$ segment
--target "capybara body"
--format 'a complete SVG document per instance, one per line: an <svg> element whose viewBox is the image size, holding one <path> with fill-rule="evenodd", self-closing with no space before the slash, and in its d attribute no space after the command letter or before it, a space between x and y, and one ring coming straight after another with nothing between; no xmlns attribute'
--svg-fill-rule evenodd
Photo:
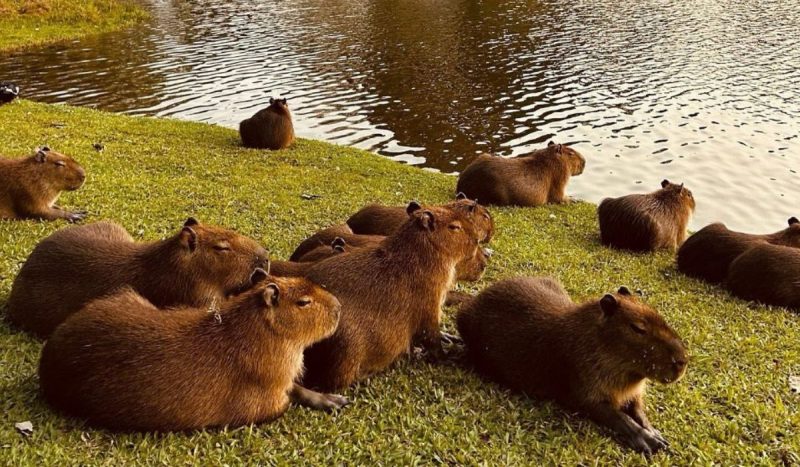
<svg viewBox="0 0 800 467"><path fill-rule="evenodd" d="M312 259L306 257L307 254L320 247L326 247L331 246L332 242L337 238L343 239L348 246L357 248L361 247L378 245L386 237L379 235L366 235L354 234L350 227L346 223L329 227L319 231L303 241L296 249L290 257L290 261L311 261ZM403 215L407 221L408 215L403 210Z"/></svg>
<svg viewBox="0 0 800 467"><path fill-rule="evenodd" d="M209 225L202 225L190 217L178 233L166 240L151 242L135 242L122 226L108 222L103 222L61 229L39 243L23 266L12 287L7 309L9 322L44 339L70 315L92 300L110 293L124 286L129 286L159 308L177 306L206 306L227 296L247 284L253 269L267 264L267 251L256 242L227 229Z"/></svg>
<svg viewBox="0 0 800 467"><path fill-rule="evenodd" d="M70 212L62 209L55 204L62 191L73 191L79 189L85 182L86 174L83 168L72 158L54 151L47 147L40 147L33 156L20 159L7 159L0 157L0 219L39 219L50 220L63 219L74 222L85 218L85 212Z"/></svg>
<svg viewBox="0 0 800 467"><path fill-rule="evenodd" d="M466 344L468 356L478 371L494 381L537 398L553 400L571 409L579 410L597 422L612 429L627 445L644 452L653 452L666 446L663 438L650 424L645 414L643 396L647 378L666 383L678 380L684 373L688 359L684 344L657 312L632 297L626 288L582 304L574 304L558 281L548 278L519 277L496 283L462 306L457 316L458 329Z"/></svg>
<svg viewBox="0 0 800 467"><path fill-rule="evenodd" d="M800 249L785 246L763 243L749 249L738 257L731 263L725 285L727 289L737 297L747 300L753 300L766 304L800 310Z"/></svg>
<svg viewBox="0 0 800 467"><path fill-rule="evenodd" d="M726 278L731 263L740 255L750 248L759 244L764 243L800 248L800 222L797 218L793 217L788 220L788 227L780 231L770 234L758 235L731 231L722 223L711 224L690 236L678 250L676 262L679 270L688 275L713 283L720 283Z"/></svg>
<svg viewBox="0 0 800 467"><path fill-rule="evenodd" d="M20 91L19 86L13 83L9 82L2 82L0 85L0 104L4 104L9 103L19 96Z"/></svg>
<svg viewBox="0 0 800 467"><path fill-rule="evenodd" d="M565 145L551 143L547 147L524 157L505 158L482 154L470 163L459 176L456 189L471 198L488 205L538 206L550 203L563 203L569 201L564 191L569 178L581 174L585 167L585 160L581 154Z"/></svg>
<svg viewBox="0 0 800 467"><path fill-rule="evenodd" d="M695 201L690 190L681 185L671 183L667 180L662 180L661 189L647 194L632 194L617 198L606 198L598 206L598 215L602 245L635 251L652 251L660 249L676 250L687 237L687 226L695 207Z"/></svg>
<svg viewBox="0 0 800 467"><path fill-rule="evenodd" d="M277 150L285 148L292 144L295 138L292 119L286 99L278 99L270 98L270 105L266 108L259 111L251 117L242 121L239 128L242 142L244 146L253 148Z"/></svg>
<svg viewBox="0 0 800 467"><path fill-rule="evenodd" d="M274 420L286 410L295 389L295 380L302 372L304 348L332 333L337 325L340 306L335 297L304 279L267 277L266 272L255 272L263 277L250 289L215 307L160 310L130 289L93 301L65 321L45 344L40 361L39 374L44 397L51 406L68 415L85 419L94 426L123 431L180 431L227 425L232 426Z"/></svg>

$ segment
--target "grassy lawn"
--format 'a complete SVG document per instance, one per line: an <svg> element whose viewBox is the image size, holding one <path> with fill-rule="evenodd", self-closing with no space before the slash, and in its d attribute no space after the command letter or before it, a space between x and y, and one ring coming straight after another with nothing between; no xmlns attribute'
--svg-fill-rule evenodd
<svg viewBox="0 0 800 467"><path fill-rule="evenodd" d="M550 404L528 400L479 379L457 361L437 366L420 361L407 361L344 392L355 403L332 416L295 407L275 423L228 430L212 430L188 434L114 434L88 429L79 422L55 416L39 398L36 371L41 343L0 323L0 458L12 465L55 464L188 463L364 463L539 464L645 464L646 458L621 448L591 424ZM455 178L404 166L358 150L303 139L290 149L273 153L240 148L236 131L211 125L114 115L90 110L20 101L0 107L0 155L26 156L34 146L46 144L81 161L90 176L82 190L62 196L61 206L90 210L89 222L113 218L140 239L158 239L173 233L187 216L232 227L263 242L276 258L287 258L297 243L317 229L339 222L367 202L402 203L412 199L438 203L451 199ZM580 203L532 209L493 209L499 230L491 245L496 251L483 283L473 286L476 290L497 279L518 275L549 275L560 279L576 300L596 297L623 284L641 291L687 341L692 357L686 378L671 386L652 385L648 395L650 419L671 443L671 450L651 458L657 464L797 464L800 460L800 396L792 393L787 378L800 372L800 317L782 309L751 305L676 272L671 254L640 255L615 252L599 246L594 204ZM6 302L13 279L35 243L66 223L0 222L0 306ZM34 435L25 438L14 430L14 422L33 421ZM445 328L454 332L453 309L447 310ZM581 148L588 159L587 171L592 169L591 148ZM102 153L91 148L96 141L106 145ZM304 200L302 194L322 195L320 199Z"/></svg>
<svg viewBox="0 0 800 467"><path fill-rule="evenodd" d="M86 35L118 30L134 25L148 16L145 10L132 0L0 0L0 51L9 51L15 49L72 39Z"/></svg>

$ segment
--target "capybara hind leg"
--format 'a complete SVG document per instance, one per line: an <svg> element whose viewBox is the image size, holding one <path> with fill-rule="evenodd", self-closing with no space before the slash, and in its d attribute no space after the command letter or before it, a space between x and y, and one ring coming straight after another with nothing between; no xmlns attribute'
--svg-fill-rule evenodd
<svg viewBox="0 0 800 467"><path fill-rule="evenodd" d="M291 395L292 401L298 404L318 410L323 410L327 411L342 408L350 403L348 399L340 395L334 394L325 394L310 390L300 385L295 383L292 390Z"/></svg>

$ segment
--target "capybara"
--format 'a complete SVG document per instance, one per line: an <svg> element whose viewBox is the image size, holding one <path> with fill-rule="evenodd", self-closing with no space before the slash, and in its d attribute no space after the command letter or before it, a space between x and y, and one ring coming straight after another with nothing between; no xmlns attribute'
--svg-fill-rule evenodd
<svg viewBox="0 0 800 467"><path fill-rule="evenodd" d="M800 310L800 250L792 247L763 243L749 249L738 257L731 263L725 285L727 289L737 297L747 300L753 300L766 304Z"/></svg>
<svg viewBox="0 0 800 467"><path fill-rule="evenodd" d="M337 237L327 246L322 245L310 251L303 256L301 261L289 261L271 260L271 274L281 277L304 277L309 268L316 262L338 254L344 253L347 246L345 241L341 237Z"/></svg>
<svg viewBox="0 0 800 467"><path fill-rule="evenodd" d="M19 86L13 83L7 82L2 82L0 85L0 104L10 103L12 101L18 96L20 91Z"/></svg>
<svg viewBox="0 0 800 467"><path fill-rule="evenodd" d="M340 254L353 249L342 237L335 237L333 241L328 245L321 245L302 255L296 262L315 262L337 254Z"/></svg>
<svg viewBox="0 0 800 467"><path fill-rule="evenodd" d="M277 150L285 148L292 144L295 138L291 114L286 99L278 99L270 98L270 105L266 108L259 111L251 117L242 121L239 127L241 139L244 146L254 148Z"/></svg>
<svg viewBox="0 0 800 467"><path fill-rule="evenodd" d="M303 241L290 256L290 261L310 261L305 256L310 252L322 246L324 247L331 246L332 242L337 238L341 238L345 241L347 246L354 247L374 246L380 243L386 237L379 235L366 235L354 234L347 224L341 224L326 228L317 232ZM403 211L404 218L408 219L408 214Z"/></svg>
<svg viewBox="0 0 800 467"><path fill-rule="evenodd" d="M688 361L687 351L679 337L656 311L635 299L624 286L615 294L606 294L601 299L575 304L560 284L551 278L518 277L495 283L464 304L457 315L457 326L467 348L467 356L479 372L494 381L537 398L553 400L573 410L580 411L598 423L613 430L624 444L649 454L665 447L667 443L646 417L643 396L648 378L667 384L676 381L684 374Z"/></svg>
<svg viewBox="0 0 800 467"><path fill-rule="evenodd" d="M340 305L336 298L305 279L268 277L266 271L258 269L253 274L251 288L215 307L160 310L129 288L91 302L57 328L43 348L39 370L40 382L44 397L50 405L67 415L86 419L91 425L121 431L181 431L226 425L233 426L276 419L287 410L291 397L301 403L324 409L342 406L348 401L340 396L317 394L294 384L303 369L303 351L305 347L331 334L337 326Z"/></svg>
<svg viewBox="0 0 800 467"><path fill-rule="evenodd" d="M407 210L411 208L416 209L420 207L419 203L413 202L406 206L385 206L378 204L370 204L358 211L347 220L347 225L351 228L353 233L364 235L380 235L385 236L390 235L406 222L408 217ZM455 200L441 206L473 212L472 220L476 227L480 236L481 243L488 243L494 235L494 221L489 211L475 200L471 200L462 193L458 193Z"/></svg>
<svg viewBox="0 0 800 467"><path fill-rule="evenodd" d="M224 228L202 224L190 217L179 232L168 239L152 242L135 242L123 227L107 221L61 229L39 243L27 260L13 284L7 307L8 320L20 328L45 338L70 315L93 299L106 295L124 286L129 286L159 308L185 305L201 307L222 299L247 284L254 268L263 266L268 262L266 250L255 241Z"/></svg>
<svg viewBox="0 0 800 467"><path fill-rule="evenodd" d="M538 206L550 203L557 204L567 202L568 198L565 194L565 188L570 177L580 175L585 167L585 158L569 146L551 143L547 147L524 157L506 158L483 154L479 156L469 164L459 176L456 190L484 204L503 206Z"/></svg>
<svg viewBox="0 0 800 467"><path fill-rule="evenodd" d="M679 249L677 255L677 263L678 269L687 275L705 280L712 283L720 283L726 278L730 264L741 254L750 248L761 243L767 243L800 248L800 221L795 217L788 219L788 227L775 233L759 235L731 231L722 223L711 224L690 236Z"/></svg>
<svg viewBox="0 0 800 467"><path fill-rule="evenodd" d="M662 180L661 189L647 194L633 194L615 198L606 198L598 205L598 214L602 245L635 251L652 251L660 249L676 250L687 237L687 226L695 207L695 201L691 191L683 186L671 183L667 180Z"/></svg>
<svg viewBox="0 0 800 467"><path fill-rule="evenodd" d="M440 328L441 306L455 281L457 264L464 258L473 255L478 246L478 236L466 212L439 207L413 210L404 225L375 248L364 248L329 258L313 264L306 277L333 293L342 302L342 317L335 335L312 346L306 353L307 370L303 381L309 386L329 390L348 386L357 380L384 369L410 350L412 343L419 343L433 359L443 356Z"/></svg>
<svg viewBox="0 0 800 467"><path fill-rule="evenodd" d="M73 191L79 189L85 182L86 174L83 168L72 158L52 150L45 146L36 149L35 155L20 159L7 159L0 157L0 219L40 219L49 220L64 219L70 222L82 220L85 216L86 212L69 212L55 205L62 191Z"/></svg>

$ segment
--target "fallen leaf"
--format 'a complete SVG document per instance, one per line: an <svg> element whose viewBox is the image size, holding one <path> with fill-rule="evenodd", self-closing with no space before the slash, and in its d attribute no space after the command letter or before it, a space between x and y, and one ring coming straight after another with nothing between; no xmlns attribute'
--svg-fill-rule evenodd
<svg viewBox="0 0 800 467"><path fill-rule="evenodd" d="M790 376L789 379L789 384L792 392L795 393L800 393L800 376Z"/></svg>

